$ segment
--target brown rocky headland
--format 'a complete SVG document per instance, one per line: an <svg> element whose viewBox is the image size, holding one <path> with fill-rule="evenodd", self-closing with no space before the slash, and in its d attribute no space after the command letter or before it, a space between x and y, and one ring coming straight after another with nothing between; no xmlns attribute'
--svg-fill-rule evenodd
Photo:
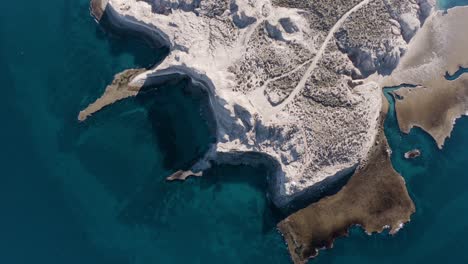
<svg viewBox="0 0 468 264"><path fill-rule="evenodd" d="M390 150L383 129L383 122L387 112L382 110L381 119L381 127L375 144L370 152L369 159L366 164L358 168L355 173L341 191L334 195L325 198L291 215L278 224L278 228L283 235L288 245L288 249L295 264L307 263L308 259L317 256L320 249L331 248L336 238L346 235L352 226L361 226L367 233L380 232L389 227L391 235L396 233L404 224L410 220L410 216L415 212L415 207L407 191L404 179L393 169L390 159Z"/></svg>

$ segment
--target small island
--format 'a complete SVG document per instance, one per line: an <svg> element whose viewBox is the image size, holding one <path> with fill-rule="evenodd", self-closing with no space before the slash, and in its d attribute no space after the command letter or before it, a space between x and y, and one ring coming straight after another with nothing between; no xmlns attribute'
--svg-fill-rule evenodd
<svg viewBox="0 0 468 264"><path fill-rule="evenodd" d="M404 154L404 157L407 159L413 159L417 158L421 156L421 151L419 149L416 149L409 151Z"/></svg>

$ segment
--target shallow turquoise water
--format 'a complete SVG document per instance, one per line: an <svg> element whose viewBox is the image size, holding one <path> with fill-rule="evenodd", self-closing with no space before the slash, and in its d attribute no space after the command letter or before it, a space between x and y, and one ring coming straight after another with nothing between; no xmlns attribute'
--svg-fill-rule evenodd
<svg viewBox="0 0 468 264"><path fill-rule="evenodd" d="M11 1L2 5L8 11L0 16L0 82L3 86L0 109L3 124L0 130L2 172L0 178L0 263L271 263L289 263L287 251L281 237L274 228L278 218L265 197L265 169L234 166L215 167L204 178L190 179L184 183L168 183L163 179L176 169L186 166L204 151L211 138L200 103L204 100L203 95L189 91L185 82L181 81L109 107L82 125L75 121L78 111L99 96L114 74L126 68L147 66L165 55L165 50L152 50L142 43L123 37L119 38L105 35L88 16L88 0L23 2ZM393 161L396 168L404 175L417 208L412 222L396 236L380 235L369 237L356 228L348 239L338 239L334 250L323 252L315 263L388 263L396 261L403 263L439 262L443 260L459 263L466 262L463 241L468 232L468 194L464 188L468 183L465 173L468 119L460 119L444 150L440 152L425 133L414 129L410 135L399 134L391 115L385 127L394 151ZM424 155L416 161L407 161L402 158L404 152L415 147L422 149Z"/></svg>
<svg viewBox="0 0 468 264"><path fill-rule="evenodd" d="M457 6L468 5L468 0L439 0L437 1L439 8L444 9L446 9Z"/></svg>

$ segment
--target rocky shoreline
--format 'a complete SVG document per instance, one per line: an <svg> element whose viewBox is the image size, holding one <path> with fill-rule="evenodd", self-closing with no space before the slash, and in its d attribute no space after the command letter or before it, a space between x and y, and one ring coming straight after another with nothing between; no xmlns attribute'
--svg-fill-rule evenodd
<svg viewBox="0 0 468 264"><path fill-rule="evenodd" d="M387 112L388 104L384 104L381 114L379 134L366 165L358 168L356 172L342 190L336 194L325 198L293 214L278 224L279 229L287 242L290 253L294 263L299 264L307 263L308 259L316 257L321 249L333 248L334 239L347 235L350 227L359 226L364 229L366 233L371 234L375 232L379 233L386 229L390 229L390 234L395 234L406 223L410 221L410 217L415 211L415 206L407 191L404 179L393 169L390 159L390 151L383 129L383 125Z"/></svg>
<svg viewBox="0 0 468 264"><path fill-rule="evenodd" d="M393 234L408 221L415 208L407 192L403 178L394 171L391 165L388 146L382 127L388 105L381 91L382 83L373 76L356 82L352 79L391 70L397 65L406 43L418 30L433 6L430 0L415 1L408 4L394 5L397 12L407 12L399 17L379 1L347 1L323 27L308 29L304 26L318 18L308 17L282 2L263 0L253 5L237 0L224 13L212 12L224 7L221 1L206 1L207 7L187 4L183 1L177 1L168 6L156 6L151 1L91 0L91 12L98 22L104 17L116 28L134 32L170 49L168 57L159 65L148 71L132 70L118 74L101 98L80 113L79 119L83 121L99 109L130 96L135 96L147 86L156 86L174 78L189 78L192 84L206 90L212 114L211 127L216 135L217 140L203 158L186 171L178 171L167 180L183 180L192 175L198 176L213 163L263 165L270 167L268 194L275 206L289 213L310 205L292 214L277 226L287 241L294 263L303 263L318 253L318 249L331 246L335 238L345 234L352 225L361 225L369 234L390 227ZM376 17L370 17L383 25L364 40L361 34L363 25L359 21L367 21L370 9L385 12L389 21L383 22ZM322 199L323 191L339 184L346 185L340 190ZM262 55L271 63L270 55L280 51L272 65L262 65ZM269 103L267 98L279 97L282 101L276 105ZM328 3L317 2L315 8L326 8ZM387 44L384 51L379 44L383 36ZM289 18L276 17L278 12ZM271 83L276 83L273 90L268 87ZM251 69L251 64L263 67ZM186 27L193 31L187 34Z"/></svg>
<svg viewBox="0 0 468 264"><path fill-rule="evenodd" d="M197 173L206 169L210 166L210 162L220 162L234 164L238 164L240 160L232 160L220 157L225 157L232 153L257 153L257 151L240 149L236 150L229 147L225 150L219 147L225 139L226 131L232 129L232 125L239 122L238 117L243 122L250 123L249 111L237 105L240 112L234 120L230 113L220 101L219 95L215 91L215 85L206 74L185 66L181 65L171 67L154 72L144 73L132 71L132 73L140 73L140 75L132 75L132 78L128 78L128 72L117 74L113 84L108 86L104 95L87 108L80 112L79 120L83 121L93 113L114 102L130 96L134 96L145 86L159 84L171 78L178 78L186 76L194 83L207 90L212 110L217 113L212 124L215 128L219 144L217 149L211 149L203 159L193 166L192 171ZM348 177L357 166L357 162L336 171L324 179L286 196L283 183L287 181L284 169L280 166L269 166L278 170L270 174L275 176L270 178L270 198L277 207L290 212L295 204L300 204L314 196L317 200L317 192L337 183ZM114 28L136 33L146 38L151 38L161 46L166 46L172 50L177 49L172 42L168 40L167 36L156 28L150 27L132 17L120 15L111 5L106 4L107 0L92 0L91 5L92 17L104 19ZM276 162L277 158L265 153L258 152L262 158L261 162L270 165ZM243 155L242 164L252 164L259 163L258 158L250 160L251 155ZM258 123L256 129L266 129L262 124ZM125 86L129 87L128 92L121 88Z"/></svg>

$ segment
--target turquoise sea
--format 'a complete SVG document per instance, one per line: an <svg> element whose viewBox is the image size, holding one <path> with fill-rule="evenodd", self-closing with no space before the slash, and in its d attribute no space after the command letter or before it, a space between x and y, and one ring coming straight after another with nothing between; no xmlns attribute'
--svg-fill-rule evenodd
<svg viewBox="0 0 468 264"><path fill-rule="evenodd" d="M140 264L159 263L290 263L286 246L274 227L281 217L271 206L265 196L265 169L236 166L218 166L209 171L206 177L191 179L183 183L168 183L163 179L176 169L186 166L203 153L213 139L205 122L204 95L188 89L188 82L181 80L114 105L99 113L83 124L77 122L77 112L101 94L115 73L130 67L148 67L167 53L164 49L155 50L127 36L108 34L98 27L89 15L88 0L52 0L48 1L5 1L0 18L0 83L2 90L0 113L2 123L0 131L0 264L45 263ZM397 128L394 115L390 115L386 123L386 130L393 152L393 162L396 169L404 175L418 210L410 223L393 238L385 234L366 236L358 227L352 230L350 237L338 240L333 250L323 252L313 263L464 263L468 263L465 240L468 235L468 179L465 168L468 163L468 117L459 120L443 151L438 150L430 137L417 128L408 135L402 135ZM416 147L424 152L419 160L405 161L402 153ZM468 1L447 1L439 5L443 8L464 4Z"/></svg>

